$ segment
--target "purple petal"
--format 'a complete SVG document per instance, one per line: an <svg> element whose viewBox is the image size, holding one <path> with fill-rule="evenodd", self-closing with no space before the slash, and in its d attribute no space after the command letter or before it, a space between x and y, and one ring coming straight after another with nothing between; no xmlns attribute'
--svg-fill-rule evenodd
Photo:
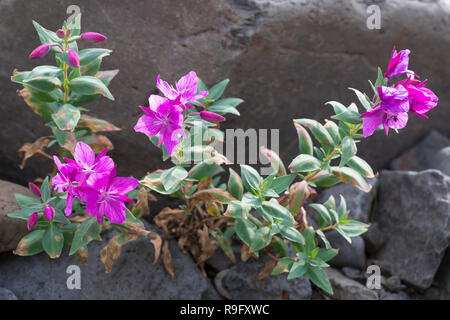
<svg viewBox="0 0 450 320"><path fill-rule="evenodd" d="M94 152L86 143L82 142L78 142L75 149L74 157L76 162L80 165L90 167L94 164L95 158L95 154Z"/></svg>
<svg viewBox="0 0 450 320"><path fill-rule="evenodd" d="M112 181L112 182L109 189L111 192L117 193L121 195L124 195L135 189L138 185L139 183L137 179L128 177L115 177Z"/></svg>
<svg viewBox="0 0 450 320"><path fill-rule="evenodd" d="M376 108L368 111L364 113L359 117L364 119L363 120L363 136L366 138L371 135L372 135L375 130L382 124L383 124L386 116L386 113L380 108L382 107L378 107Z"/></svg>

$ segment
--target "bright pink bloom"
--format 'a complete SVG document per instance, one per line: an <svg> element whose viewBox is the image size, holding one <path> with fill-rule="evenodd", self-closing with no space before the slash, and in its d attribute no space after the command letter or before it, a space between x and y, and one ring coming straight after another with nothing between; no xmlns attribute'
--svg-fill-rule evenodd
<svg viewBox="0 0 450 320"><path fill-rule="evenodd" d="M41 197L41 195L40 188L35 184L31 182L30 181L28 185L30 190L31 191L36 195L40 197Z"/></svg>
<svg viewBox="0 0 450 320"><path fill-rule="evenodd" d="M86 208L86 212L96 217L99 224L105 214L110 222L119 224L126 220L126 208L124 202L131 202L132 200L125 195L137 187L139 183L137 179L125 177L116 177L116 170L114 169L108 174L94 174L90 176L85 186L81 187L84 199L87 203Z"/></svg>
<svg viewBox="0 0 450 320"><path fill-rule="evenodd" d="M190 102L195 102L200 99L206 97L209 93L206 91L202 91L197 94L197 85L198 79L196 73L192 71L178 80L174 88L165 81L161 80L160 75L158 75L157 80L157 87L164 95L167 99L174 101L178 99L182 105L188 108L192 108L193 107L187 104Z"/></svg>
<svg viewBox="0 0 450 320"><path fill-rule="evenodd" d="M30 59L38 59L43 57L49 53L51 46L50 44L43 44L34 49L29 56Z"/></svg>
<svg viewBox="0 0 450 320"><path fill-rule="evenodd" d="M52 184L57 191L58 192L66 192L66 204L65 213L68 217L72 212L72 208L73 198L78 197L81 201L81 199L77 190L78 182L76 179L78 175L78 167L68 164L62 164L58 157L54 156L54 161L59 171L52 179Z"/></svg>
<svg viewBox="0 0 450 320"><path fill-rule="evenodd" d="M95 43L104 41L108 38L107 37L99 33L93 32L86 32L82 34L81 35L81 39L86 41Z"/></svg>
<svg viewBox="0 0 450 320"><path fill-rule="evenodd" d="M390 61L386 72L385 75L386 78L391 78L407 73L413 73L412 71L408 70L410 49L401 50L398 54L394 46L392 53Z"/></svg>
<svg viewBox="0 0 450 320"><path fill-rule="evenodd" d="M76 68L80 67L80 62L78 54L73 50L71 49L69 49L68 54L68 60L70 64L71 65Z"/></svg>
<svg viewBox="0 0 450 320"><path fill-rule="evenodd" d="M37 212L33 213L28 219L27 224L27 229L30 231L36 224L38 220L38 213Z"/></svg>
<svg viewBox="0 0 450 320"><path fill-rule="evenodd" d="M96 156L94 151L92 150L90 146L85 143L81 141L77 143L74 154L74 160L70 159L65 159L67 163L77 168L79 174L77 178L78 182L82 182L88 178L90 174L97 173L103 174L111 172L114 168L114 163L112 159L108 156L106 154L108 150L105 149ZM79 176L84 174L84 179Z"/></svg>
<svg viewBox="0 0 450 320"><path fill-rule="evenodd" d="M215 113L207 111L201 111L200 114L201 118L209 122L216 123L226 120L225 117Z"/></svg>
<svg viewBox="0 0 450 320"><path fill-rule="evenodd" d="M403 85L408 92L409 96L410 111L414 114L420 117L428 118L425 113L437 106L438 101L438 97L429 89L425 88L427 81L420 82L419 80L409 77L408 79L402 80L397 83L396 86Z"/></svg>
<svg viewBox="0 0 450 320"><path fill-rule="evenodd" d="M159 138L158 145L160 146L163 141L169 155L171 155L173 151L179 144L179 136L185 134L182 128L183 118L183 109L177 105L172 104L172 102L163 98L159 99L151 95L150 100L154 99L154 102L150 101L150 108L148 108L141 106L140 107L145 113L138 121L134 128L135 131L143 133L150 137L159 134ZM156 107L155 103L159 102L164 101Z"/></svg>
<svg viewBox="0 0 450 320"><path fill-rule="evenodd" d="M56 31L56 35L59 37L57 38L64 39L66 35L66 33L63 29L59 29Z"/></svg>
<svg viewBox="0 0 450 320"><path fill-rule="evenodd" d="M51 221L54 219L55 213L55 209L49 205L47 204L44 209L43 215L46 220Z"/></svg>
<svg viewBox="0 0 450 320"><path fill-rule="evenodd" d="M400 85L395 88L393 87L385 87L385 86L377 88L379 96L381 102L380 105L383 110L386 111L393 112L391 113L408 112L409 110L409 105L408 92L404 86Z"/></svg>

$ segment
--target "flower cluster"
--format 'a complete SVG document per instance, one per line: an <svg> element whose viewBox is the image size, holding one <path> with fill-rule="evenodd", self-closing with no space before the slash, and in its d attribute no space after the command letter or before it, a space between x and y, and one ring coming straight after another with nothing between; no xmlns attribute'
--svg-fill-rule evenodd
<svg viewBox="0 0 450 320"><path fill-rule="evenodd" d="M134 128L135 131L143 133L150 137L158 135L158 147L163 143L169 155L171 155L178 145L180 136L185 136L183 126L186 109L194 109L193 102L203 108L205 107L198 101L208 96L208 91L197 91L198 78L195 72L191 71L177 81L174 87L162 80L158 74L156 87L163 93L164 97L157 95L151 95L149 98L149 107L139 106L145 113L138 121ZM225 118L213 112L203 110L199 112L193 112L189 114L191 116L198 115L203 119L210 122L215 123L225 120Z"/></svg>
<svg viewBox="0 0 450 320"><path fill-rule="evenodd" d="M51 206L49 204L45 204L42 211L44 219L51 221L54 219L55 215L55 209ZM37 224L39 217L39 211L32 213L29 217L27 221L27 228L29 231ZM44 200L41 193L40 189L33 183L29 183L29 189L36 195L43 200Z"/></svg>
<svg viewBox="0 0 450 320"><path fill-rule="evenodd" d="M399 81L392 86L387 86L383 85L377 87L378 95L376 102L375 107L362 114L360 118L363 118L363 133L364 137L370 136L378 127L382 125L387 135L390 128L395 129L400 129L406 126L408 119L408 112L424 118L428 118L425 113L434 108L438 102L437 96L429 89L425 88L427 81L422 82L416 79L417 75L412 71L408 70L410 50L403 50L397 53L394 47L387 70L385 74L383 84L387 84L389 80L395 77L406 74L408 78Z"/></svg>
<svg viewBox="0 0 450 320"><path fill-rule="evenodd" d="M52 180L52 183L57 192L63 192L67 195L65 213L68 217L72 211L73 198L76 197L82 203L86 202L86 212L96 217L99 224L105 214L111 223L122 223L126 217L126 208L123 202L128 202L133 201L125 195L135 189L138 184L138 180L133 178L123 177L116 177L116 167L112 159L106 155L107 148L96 156L93 150L86 144L82 142L78 142L74 154L74 160L70 159L65 159L67 164L63 164L55 155L54 160L59 172Z"/></svg>

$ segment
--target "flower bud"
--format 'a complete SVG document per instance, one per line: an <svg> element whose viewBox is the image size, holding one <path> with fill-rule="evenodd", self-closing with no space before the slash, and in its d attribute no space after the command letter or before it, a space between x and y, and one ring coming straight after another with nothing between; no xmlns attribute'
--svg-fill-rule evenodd
<svg viewBox="0 0 450 320"><path fill-rule="evenodd" d="M50 51L51 45L49 44L44 44L37 47L37 48L33 50L29 56L30 59L38 59L43 57Z"/></svg>
<svg viewBox="0 0 450 320"><path fill-rule="evenodd" d="M73 50L71 49L69 49L68 54L68 60L71 65L76 68L80 67L80 63L78 54Z"/></svg>
<svg viewBox="0 0 450 320"><path fill-rule="evenodd" d="M103 35L99 33L93 32L87 32L82 34L81 35L81 39L87 41L96 43L97 42L101 42L106 40L107 39L106 36Z"/></svg>
<svg viewBox="0 0 450 320"><path fill-rule="evenodd" d="M36 224L38 220L38 213L36 212L34 213L28 218L27 225L28 230L30 231Z"/></svg>
<svg viewBox="0 0 450 320"><path fill-rule="evenodd" d="M71 29L67 29L69 30L66 30L66 37L69 37L71 34Z"/></svg>
<svg viewBox="0 0 450 320"><path fill-rule="evenodd" d="M218 114L212 112L206 111L201 111L200 114L201 118L209 122L216 123L226 120L224 117Z"/></svg>
<svg viewBox="0 0 450 320"><path fill-rule="evenodd" d="M41 195L40 188L35 184L31 182L28 184L30 191L31 191L36 195L40 197L41 197Z"/></svg>
<svg viewBox="0 0 450 320"><path fill-rule="evenodd" d="M49 221L52 221L54 217L55 213L55 209L49 205L45 205L44 212L44 218Z"/></svg>
<svg viewBox="0 0 450 320"><path fill-rule="evenodd" d="M66 35L66 33L63 29L59 29L56 31L56 35L59 37L57 38L64 39Z"/></svg>

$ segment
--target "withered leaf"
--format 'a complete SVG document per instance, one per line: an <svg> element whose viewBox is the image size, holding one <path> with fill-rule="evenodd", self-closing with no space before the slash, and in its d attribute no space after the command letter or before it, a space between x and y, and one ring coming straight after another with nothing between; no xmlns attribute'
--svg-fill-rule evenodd
<svg viewBox="0 0 450 320"><path fill-rule="evenodd" d="M264 265L263 269L259 272L258 277L257 276L258 281L270 275L271 275L272 272L276 265L276 261L274 260L270 260Z"/></svg>
<svg viewBox="0 0 450 320"><path fill-rule="evenodd" d="M133 235L119 234L110 239L107 245L101 250L100 254L100 258L102 262L105 266L105 273L110 273L113 265L120 255L123 247L126 243L139 239L137 235Z"/></svg>
<svg viewBox="0 0 450 320"><path fill-rule="evenodd" d="M169 242L167 239L164 243L162 251L163 251L163 260L164 266L166 270L172 278L172 279L175 277L173 263L172 257L169 248Z"/></svg>
<svg viewBox="0 0 450 320"><path fill-rule="evenodd" d="M79 127L85 127L89 129L94 133L99 132L104 132L119 131L122 129L117 127L111 123L105 120L100 119L86 115L81 115L81 119L79 123L78 124Z"/></svg>
<svg viewBox="0 0 450 320"><path fill-rule="evenodd" d="M134 205L132 209L133 214L134 213L138 211L139 212L139 216L149 215L150 212L148 204L149 199L149 195L146 189L145 188L141 188L138 192L138 196L137 201Z"/></svg>
<svg viewBox="0 0 450 320"><path fill-rule="evenodd" d="M84 137L84 142L88 144L93 150L95 153L99 153L105 149L106 147L110 151L114 149L112 142L105 136L103 135L92 135L85 138Z"/></svg>
<svg viewBox="0 0 450 320"><path fill-rule="evenodd" d="M25 143L18 151L18 155L23 158L22 163L19 165L20 169L24 169L27 160L33 156L37 156L45 158L50 160L54 159L43 150L49 143L52 139L47 136L43 136L45 137L41 137L34 142L32 143Z"/></svg>
<svg viewBox="0 0 450 320"><path fill-rule="evenodd" d="M84 265L86 265L88 257L88 250L87 252L86 248L82 247L83 248L78 249L75 254L75 258Z"/></svg>
<svg viewBox="0 0 450 320"><path fill-rule="evenodd" d="M162 239L160 235L154 232L150 232L150 235L149 233L151 240L149 241L153 244L155 251L155 255L154 264L156 263L160 255L162 243Z"/></svg>

